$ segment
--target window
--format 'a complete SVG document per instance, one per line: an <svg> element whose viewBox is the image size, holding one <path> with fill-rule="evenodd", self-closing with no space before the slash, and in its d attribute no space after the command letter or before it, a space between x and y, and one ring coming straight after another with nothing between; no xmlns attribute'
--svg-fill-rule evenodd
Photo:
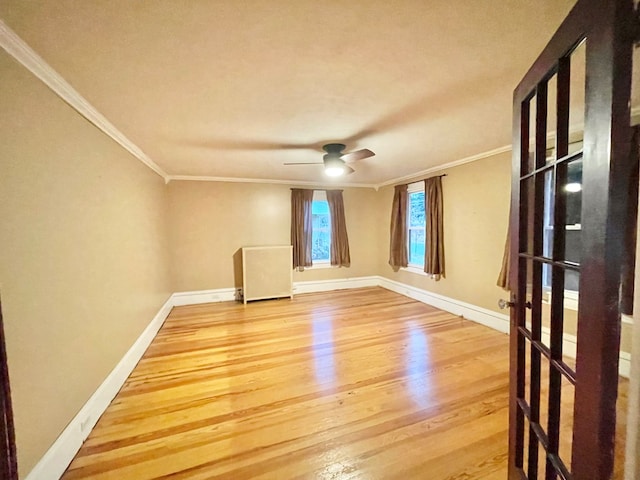
<svg viewBox="0 0 640 480"><path fill-rule="evenodd" d="M315 191L312 204L312 261L316 264L330 263L331 231L331 223L328 203L324 191Z"/></svg>
<svg viewBox="0 0 640 480"><path fill-rule="evenodd" d="M425 261L425 203L424 182L420 182L409 185L407 198L408 197L407 219L408 227L407 237L408 265L423 269Z"/></svg>

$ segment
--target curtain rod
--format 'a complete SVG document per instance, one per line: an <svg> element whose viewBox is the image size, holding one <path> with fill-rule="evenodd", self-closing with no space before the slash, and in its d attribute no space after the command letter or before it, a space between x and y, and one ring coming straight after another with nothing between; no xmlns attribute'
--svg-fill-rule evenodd
<svg viewBox="0 0 640 480"><path fill-rule="evenodd" d="M342 192L344 190L338 189L334 189L314 188L295 188L293 187L289 189L292 190L303 190L307 189L319 191L340 191ZM427 178L431 178L444 177L449 175L445 173L443 174L430 177L425 177ZM412 182L410 183L415 183L423 180L417 180L416 182Z"/></svg>
<svg viewBox="0 0 640 480"><path fill-rule="evenodd" d="M426 177L420 180L415 180L415 181L404 184L396 184L396 186L407 185L413 184L416 183L423 182L426 180L430 178L436 178L448 176L448 174L444 173L444 174L432 176L430 177Z"/></svg>
<svg viewBox="0 0 640 480"><path fill-rule="evenodd" d="M417 180L413 182L408 182L411 183L415 183L426 180L426 179L433 178L444 177L449 175L445 173L444 174L431 176L430 177L426 177L420 180Z"/></svg>
<svg viewBox="0 0 640 480"><path fill-rule="evenodd" d="M435 178L448 176L448 174L444 173L445 174L430 176L432 177L426 177L422 179L407 183L409 184L421 182L427 179L431 178Z"/></svg>
<svg viewBox="0 0 640 480"><path fill-rule="evenodd" d="M297 188L293 187L289 189L292 190L305 190L324 191L338 191L342 192L344 190L340 189L335 189L315 188Z"/></svg>

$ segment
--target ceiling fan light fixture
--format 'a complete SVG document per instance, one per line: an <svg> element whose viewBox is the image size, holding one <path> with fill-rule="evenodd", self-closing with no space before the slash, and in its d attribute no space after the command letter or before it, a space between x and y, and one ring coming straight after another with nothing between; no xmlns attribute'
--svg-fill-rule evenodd
<svg viewBox="0 0 640 480"><path fill-rule="evenodd" d="M328 176L335 177L343 175L346 169L342 166L328 166L326 167L325 168L325 174Z"/></svg>
<svg viewBox="0 0 640 480"><path fill-rule="evenodd" d="M343 175L346 171L344 163L338 158L332 159L325 159L325 174L331 177L335 177Z"/></svg>

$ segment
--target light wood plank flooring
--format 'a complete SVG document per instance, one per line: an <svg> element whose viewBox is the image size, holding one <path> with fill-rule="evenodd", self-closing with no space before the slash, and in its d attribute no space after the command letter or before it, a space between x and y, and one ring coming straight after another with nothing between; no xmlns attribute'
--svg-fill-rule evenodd
<svg viewBox="0 0 640 480"><path fill-rule="evenodd" d="M508 336L380 288L372 288L295 296L293 300L271 300L244 305L230 302L175 308L140 363L98 423L63 478L126 479L391 479L506 479L508 406Z"/></svg>

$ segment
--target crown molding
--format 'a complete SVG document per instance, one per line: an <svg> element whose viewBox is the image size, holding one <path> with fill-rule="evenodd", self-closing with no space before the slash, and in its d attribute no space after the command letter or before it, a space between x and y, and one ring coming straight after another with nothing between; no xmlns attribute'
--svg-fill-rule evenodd
<svg viewBox="0 0 640 480"><path fill-rule="evenodd" d="M371 188L377 190L378 186L374 184L365 184L321 182L286 180L272 179L248 178L225 177L203 176L181 175L169 175L167 178L167 184L171 181L193 181L216 182L241 183L279 184L282 185L293 185L310 186L326 188Z"/></svg>
<svg viewBox="0 0 640 480"><path fill-rule="evenodd" d="M399 183L436 172L473 162L511 151L513 146L508 145L457 160L447 163L435 166L415 173L385 181L377 186L378 188Z"/></svg>
<svg viewBox="0 0 640 480"><path fill-rule="evenodd" d="M5 51L50 88L53 92L99 129L114 140L139 160L167 181L167 173L120 131L81 95L58 73L23 40L0 19L0 45Z"/></svg>

